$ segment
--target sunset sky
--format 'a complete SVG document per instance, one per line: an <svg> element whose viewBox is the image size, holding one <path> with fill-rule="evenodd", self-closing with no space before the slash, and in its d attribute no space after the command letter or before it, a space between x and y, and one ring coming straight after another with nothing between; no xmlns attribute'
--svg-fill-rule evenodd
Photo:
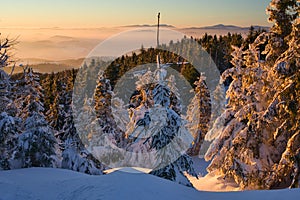
<svg viewBox="0 0 300 200"><path fill-rule="evenodd" d="M200 26L204 26L218 24L231 24L240 26L261 25L270 25L267 21L267 17L265 10L270 0L142 0L49 0L10 0L5 1L1 0L0 27L63 27L67 28L72 27L110 27L137 24L154 24L156 14L159 10L162 14L162 23L170 24L177 27Z"/></svg>
<svg viewBox="0 0 300 200"><path fill-rule="evenodd" d="M175 26L175 29L188 36L201 37L204 33L213 34L228 34L228 29L218 30L185 29L183 28L210 26L218 24L233 25L245 27L252 25L271 26L267 19L266 8L271 0L0 0L1 4L0 21L0 32L2 37L17 38L18 44L15 48L15 55L19 58L36 58L53 60L57 60L79 58L87 56L98 44L110 38L137 27L127 27L131 25L156 24L157 20L157 13L161 12L161 23ZM126 45L136 42L137 37L141 37L141 43L146 44L151 41L155 41L155 32L149 34L131 33L130 38L126 38ZM166 44L170 39L177 40L166 34L165 39ZM237 31L243 34L247 34L248 28ZM119 49L115 45L112 49ZM105 52L107 54L111 55L111 52Z"/></svg>

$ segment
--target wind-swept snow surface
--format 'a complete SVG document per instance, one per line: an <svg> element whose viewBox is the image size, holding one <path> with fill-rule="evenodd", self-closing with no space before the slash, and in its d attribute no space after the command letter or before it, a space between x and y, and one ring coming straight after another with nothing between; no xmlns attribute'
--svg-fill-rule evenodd
<svg viewBox="0 0 300 200"><path fill-rule="evenodd" d="M53 199L70 199L74 200L79 199L99 199L103 200L110 199L127 199L131 200L138 199L150 200L169 199L182 199L186 200L201 199L228 199L232 200L239 199L247 200L272 199L297 199L300 195L300 189L288 190L258 191L232 192L202 192L152 175L141 173L129 173L116 171L107 175L93 176L67 170L60 169L40 168L23 169L6 171L0 171L0 199L7 200L11 199L16 200Z"/></svg>

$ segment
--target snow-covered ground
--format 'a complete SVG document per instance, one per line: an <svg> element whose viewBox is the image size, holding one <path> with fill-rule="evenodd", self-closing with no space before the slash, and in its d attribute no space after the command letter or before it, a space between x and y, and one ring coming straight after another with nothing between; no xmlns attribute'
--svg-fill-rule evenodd
<svg viewBox="0 0 300 200"><path fill-rule="evenodd" d="M195 188L196 189L200 191L213 191L218 192L235 191L239 191L240 189L238 185L233 181L224 180L220 175L212 174L208 174L203 177L199 177L198 179L187 174L188 178Z"/></svg>
<svg viewBox="0 0 300 200"><path fill-rule="evenodd" d="M150 200L170 199L175 200L212 199L228 199L232 200L239 199L247 200L272 199L298 199L300 195L300 190L297 189L293 190L253 191L233 192L210 192L198 191L192 188L186 187L167 180L162 179L145 173L130 173L117 170L109 174L100 176L93 176L62 169L38 168L30 168L28 169L23 169L0 172L0 199L7 200L60 199L70 199L74 200L79 199L99 199L103 200L110 199L127 199L132 200L137 199Z"/></svg>
<svg viewBox="0 0 300 200"><path fill-rule="evenodd" d="M222 176L213 173L209 174L206 170L209 164L209 162L207 162L202 158L197 157L193 157L193 166L198 176L198 179L194 177L187 174L186 175L195 188L196 189L200 191L213 191L218 192L233 191L237 191L241 189L239 187L233 180L231 181L227 179L225 181Z"/></svg>

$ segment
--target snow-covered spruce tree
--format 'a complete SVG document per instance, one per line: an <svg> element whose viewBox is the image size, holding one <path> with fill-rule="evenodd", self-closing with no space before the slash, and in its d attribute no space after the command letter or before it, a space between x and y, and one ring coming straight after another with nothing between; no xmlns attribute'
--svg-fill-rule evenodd
<svg viewBox="0 0 300 200"><path fill-rule="evenodd" d="M75 81L72 95L72 102L74 106L74 108L76 107L75 111L74 109L74 114L77 115L77 106L78 104L78 109L81 108L84 102L86 95L85 96L86 91L83 91L86 86L87 88L87 82L86 84L87 79L87 75L88 67L86 63L84 63L79 70L76 75L76 81Z"/></svg>
<svg viewBox="0 0 300 200"><path fill-rule="evenodd" d="M205 137L206 132L207 133L211 116L211 112L210 93L207 86L205 82L206 77L205 76L201 74L199 80L194 83L196 87L194 93L195 91L195 95L191 101L191 102L188 107L187 116L186 118L189 123L188 124L188 128L191 134L193 135L194 139L192 147L188 150L188 154L192 156L196 156L199 155L200 149Z"/></svg>
<svg viewBox="0 0 300 200"><path fill-rule="evenodd" d="M71 109L72 103L67 103L63 106L65 110L64 119L64 124L62 128L59 133L59 137L62 142L61 148L62 152L62 168L69 169L80 172L85 173L96 175L102 174L104 168L102 164L96 159L94 157L91 153L87 151L88 146L84 146L90 141L87 141L88 137L84 136L89 134L91 123L90 119L93 115L91 114L92 110L89 99L85 99L85 102L81 110L77 112L79 116L77 117L76 127L73 120L73 110ZM72 100L69 98L64 99L67 101Z"/></svg>
<svg viewBox="0 0 300 200"><path fill-rule="evenodd" d="M65 134L65 127L69 126L71 121L73 120L72 111L72 94L73 90L74 80L75 79L73 70L66 70L56 75L56 77L52 84L51 88L47 89L54 91L51 95L47 95L53 99L49 105L49 109L46 113L47 119L52 127L57 131L56 136L61 140L65 140L69 134ZM44 85L48 85L45 82ZM73 135L77 132L75 131Z"/></svg>
<svg viewBox="0 0 300 200"><path fill-rule="evenodd" d="M269 21L274 24L271 29L270 39L266 48L268 53L266 59L269 62L273 65L276 60L283 52L287 50L288 46L288 40L287 36L291 33L293 21L297 18L299 10L299 0L272 0L267 8L267 12L269 15Z"/></svg>
<svg viewBox="0 0 300 200"><path fill-rule="evenodd" d="M49 109L46 113L46 117L49 122L49 123L55 130L59 132L62 128L64 123L65 116L64 118L65 112L65 106L70 106L65 100L66 90L66 86L63 80L59 79L55 79L52 86L53 90L52 96L54 97L53 102L49 105Z"/></svg>
<svg viewBox="0 0 300 200"><path fill-rule="evenodd" d="M102 161L105 165L113 166L114 164L119 162L122 157L117 147L123 147L124 143L124 138L122 135L122 131L116 123L113 117L111 101L112 101L113 92L111 88L110 81L105 77L104 73L101 69L98 74L97 84L94 93L93 99L91 98L85 97L84 101L83 106L78 113L76 127L82 141L86 148L95 155L95 158Z"/></svg>
<svg viewBox="0 0 300 200"><path fill-rule="evenodd" d="M97 84L96 88L94 92L95 107L95 111L98 118L104 118L108 115L109 111L108 108L110 108L110 101L112 97L112 90L109 79L106 79L105 76L104 71L99 71L98 76Z"/></svg>
<svg viewBox="0 0 300 200"><path fill-rule="evenodd" d="M127 142L126 150L129 152L133 152L133 154L129 156L129 160L127 157L126 164L129 166L134 166L147 167L155 158L151 155L150 150L150 142L149 137L154 127L149 127L151 120L149 116L149 111L153 104L152 97L150 93L153 88L153 84L155 80L154 74L149 69L145 74L139 73L134 75L137 77L136 86L136 91L131 95L130 100L128 112L129 116L129 121L127 125L125 134Z"/></svg>
<svg viewBox="0 0 300 200"><path fill-rule="evenodd" d="M67 114L68 122L69 126L64 127L65 131L71 130L70 134L67 134L69 139L71 139L75 145L69 145L65 144L66 149L64 151L68 151L68 147L75 148L78 156L90 163L88 166L90 167L84 172L88 173L92 173L101 174L104 168L102 164L90 153L92 150L90 147L90 133L91 125L96 119L96 115L94 107L95 103L93 100L93 92L94 91L90 92L95 88L96 84L90 82L96 80L88 74L94 73L95 69L98 64L93 59L91 63L88 68L86 63L84 64L77 74L76 78L76 82L75 86L73 90L72 108L72 112ZM67 168L72 169L75 168L71 165L78 165L73 162L68 162L70 164ZM76 129L75 136L74 134L72 129ZM94 170L93 167L97 167ZM93 72L89 71L92 70Z"/></svg>
<svg viewBox="0 0 300 200"><path fill-rule="evenodd" d="M213 158L208 170L211 171L217 170L226 176L234 179L241 187L250 188L274 188L291 186L296 188L299 177L299 164L298 160L299 138L298 136L299 132L299 94L299 57L299 30L297 21L291 21L285 24L294 24L294 31L288 34L287 38L280 38L280 30L275 28L280 24L276 21L271 33L260 35L250 46L248 50L244 51L238 47L234 52L232 63L235 67L226 71L222 75L224 80L229 75L233 80L227 92L227 96L229 100L227 107L225 111L215 124L215 126L222 125L222 128L215 128L220 133L211 146L206 155L206 159ZM266 62L259 60L259 45L265 43L265 39L269 39L265 52L267 53ZM297 8L296 3L285 7L287 13L291 13L291 8ZM294 1L272 1L271 5L276 5L285 2L292 2L297 3ZM276 15L279 21L286 15ZM274 46L274 41L279 42ZM287 43L288 39L293 42Z"/></svg>
<svg viewBox="0 0 300 200"><path fill-rule="evenodd" d="M151 155L150 142L149 138L151 134L155 128L153 125L150 128L149 126L151 122L158 123L154 121L155 119L150 120L150 109L153 105L153 101L151 93L153 89L153 84L156 83L154 73L149 70L143 74L139 73L134 75L137 76L136 87L136 91L131 95L128 112L129 114L129 120L126 131L125 135L128 142L126 149L129 152L134 152L126 162L127 165L134 165L142 167L147 167L155 159L153 155ZM159 119L160 115L155 118Z"/></svg>
<svg viewBox="0 0 300 200"><path fill-rule="evenodd" d="M276 130L273 134L276 147L283 151L284 151L281 155L279 163L273 166L271 176L267 183L268 183L269 187L280 187L288 185L293 188L296 187L300 187L299 181L300 179L300 106L300 39L299 41L300 22L299 17L293 25L292 33L288 37L289 43L288 41L289 48L277 59L273 68L274 74L280 86L276 92L264 116L264 118L268 123L277 124ZM298 7L298 15L300 11Z"/></svg>
<svg viewBox="0 0 300 200"><path fill-rule="evenodd" d="M158 68L155 73L158 81L152 92L152 96L154 105L153 113L149 116L162 115L162 121L160 120L162 126L158 126L162 129L152 132L151 139L150 148L160 152L157 155L157 159L164 162L159 163L154 170L150 173L154 175L178 182L178 183L189 186L193 186L192 185L183 173L186 172L191 175L196 176L196 175L192 166L192 160L186 153L180 152L178 146L184 145L184 142L190 141L189 134L185 128L184 120L175 111L170 108L171 104L170 95L171 97L171 92L165 81L166 74L166 70L162 68ZM174 157L174 156L178 158L177 160L173 162L168 164ZM177 137L181 137L186 141L182 141Z"/></svg>
<svg viewBox="0 0 300 200"><path fill-rule="evenodd" d="M62 153L62 162L61 166L62 168L80 172L95 175L101 175L104 168L99 161L96 160L83 146L78 135L74 135L73 137L69 136L64 142L64 149Z"/></svg>
<svg viewBox="0 0 300 200"><path fill-rule="evenodd" d="M58 148L56 148L56 153L58 157L58 161L57 166L60 167L62 159L62 151L65 150L65 141L69 136L73 136L76 134L76 130L74 126L72 112L71 104L72 98L72 94L73 78L72 73L66 73L74 71L69 70L58 73L49 75L44 79L42 83L44 87L46 92L44 92L45 96L44 99L48 104L48 108L49 108L46 112L46 117L49 124L53 129L58 144Z"/></svg>
<svg viewBox="0 0 300 200"><path fill-rule="evenodd" d="M56 141L54 136L52 127L48 125L48 124L43 113L42 93L42 89L39 83L39 79L38 75L34 74L31 68L29 68L25 75L26 86L25 84L24 91L26 95L23 104L24 106L22 112L20 115L25 121L23 127L24 128L23 133L19 136L18 147L15 153L15 159L21 162L19 167L53 167L56 158L55 151L55 147Z"/></svg>
<svg viewBox="0 0 300 200"><path fill-rule="evenodd" d="M6 111L8 106L11 103L11 99L9 97L11 89L11 84L9 79L10 79L7 73L1 68L0 69L0 113Z"/></svg>
<svg viewBox="0 0 300 200"><path fill-rule="evenodd" d="M233 56L232 63L235 67L225 71L222 76L224 81L229 75L233 80L228 89L226 95L229 100L226 109L222 115L217 119L212 128L216 133L212 134L218 135L211 145L205 156L206 160L213 159L207 171L218 170L227 177L232 178L244 188L252 184L260 184L254 182L259 179L257 177L265 175L266 168L271 168L268 165L268 153L276 151L268 146L263 149L260 147L263 137L259 131L255 128L258 119L258 115L262 115L267 106L265 86L268 85L266 73L258 60L258 53L257 49L259 45L265 41L258 38L244 53L242 48L236 48L232 55ZM260 151L266 151L266 154L261 154Z"/></svg>
<svg viewBox="0 0 300 200"><path fill-rule="evenodd" d="M176 86L176 82L175 77L176 76L172 75L167 79L167 85L170 90L170 108L176 112L177 114L181 115L182 109L180 95L178 90Z"/></svg>
<svg viewBox="0 0 300 200"><path fill-rule="evenodd" d="M43 98L43 90L39 82L39 75L35 74L32 70L32 69L27 66L23 68L23 73L21 79L17 80L16 83L16 89L14 92L14 102L17 108L17 113L16 115L21 118L22 118L24 122L28 116L29 118L31 111L36 111L40 113L44 113Z"/></svg>
<svg viewBox="0 0 300 200"><path fill-rule="evenodd" d="M57 117L58 135L57 133L58 138L62 141L64 141L68 138L77 135L76 129L74 125L73 116L73 112L72 105L73 107L72 100L72 86L73 84L68 81L67 86L63 86L63 90L60 93L59 97L56 97L58 102L58 107L57 105L58 110Z"/></svg>
<svg viewBox="0 0 300 200"><path fill-rule="evenodd" d="M112 108L111 101L114 95L111 87L110 80L105 77L104 71L100 70L98 74L98 78L96 87L94 93L94 102L95 106L94 107L96 115L97 119L98 117L98 122L102 130L103 134L110 135L113 137L117 144L121 147L124 145L124 136L122 132L118 127L113 117L112 112Z"/></svg>
<svg viewBox="0 0 300 200"><path fill-rule="evenodd" d="M13 83L10 79L10 76L3 69L11 63L9 52L10 49L15 42L5 38L3 41L0 37L0 169L9 169L13 168L12 157L13 157L13 153L17 146L17 143L19 131L18 129L20 120L12 116L16 113L11 109L13 106L13 102L11 98L12 88Z"/></svg>
<svg viewBox="0 0 300 200"><path fill-rule="evenodd" d="M20 167L54 167L55 159L56 159L55 148L56 140L53 134L52 127L49 126L43 115L39 114L41 113L34 112L26 119L24 132L19 136L18 149L16 155L17 160L20 160L22 164Z"/></svg>
<svg viewBox="0 0 300 200"><path fill-rule="evenodd" d="M17 147L18 135L19 131L17 128L19 124L19 119L8 115L5 111L0 114L0 170L3 169L5 170L13 168L13 163L11 162L13 157L13 153L14 151Z"/></svg>
<svg viewBox="0 0 300 200"><path fill-rule="evenodd" d="M160 66L154 73L148 72L143 76L140 77L137 86L138 94L133 98L137 100L135 103L137 105L130 107L130 121L128 126L127 135L132 141L128 148L135 153L140 153L142 158L150 154L154 149L155 153L155 158L156 162L154 169L149 173L188 186L192 186L192 185L183 173L186 172L192 175L196 176L196 175L192 167L192 159L183 151L185 142L192 142L192 137L185 128L184 121L179 114L172 109L175 105L171 105L171 91L168 85L172 85L175 87L174 83L168 84L166 80L167 71ZM178 108L178 100L175 107ZM169 81L174 79L172 77ZM183 142L182 140L188 140ZM151 155L149 159L152 159Z"/></svg>

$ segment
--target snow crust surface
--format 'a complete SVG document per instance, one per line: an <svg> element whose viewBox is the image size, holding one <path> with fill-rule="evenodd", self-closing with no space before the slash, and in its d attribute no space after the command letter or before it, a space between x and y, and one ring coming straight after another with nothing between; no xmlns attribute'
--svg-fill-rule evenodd
<svg viewBox="0 0 300 200"><path fill-rule="evenodd" d="M186 187L170 181L159 178L155 176L143 173L130 173L122 171L115 171L107 175L93 176L62 169L44 168L28 168L23 169L4 171L0 171L0 200L7 200L62 199L70 199L74 200L79 199L100 199L104 200L109 199L128 199L132 200L137 199L151 200L168 199L188 199L204 199L228 199L232 200L239 199L247 200L290 199L298 199L300 195L300 189L289 190L257 191L223 192L210 192L198 191L192 188Z"/></svg>

